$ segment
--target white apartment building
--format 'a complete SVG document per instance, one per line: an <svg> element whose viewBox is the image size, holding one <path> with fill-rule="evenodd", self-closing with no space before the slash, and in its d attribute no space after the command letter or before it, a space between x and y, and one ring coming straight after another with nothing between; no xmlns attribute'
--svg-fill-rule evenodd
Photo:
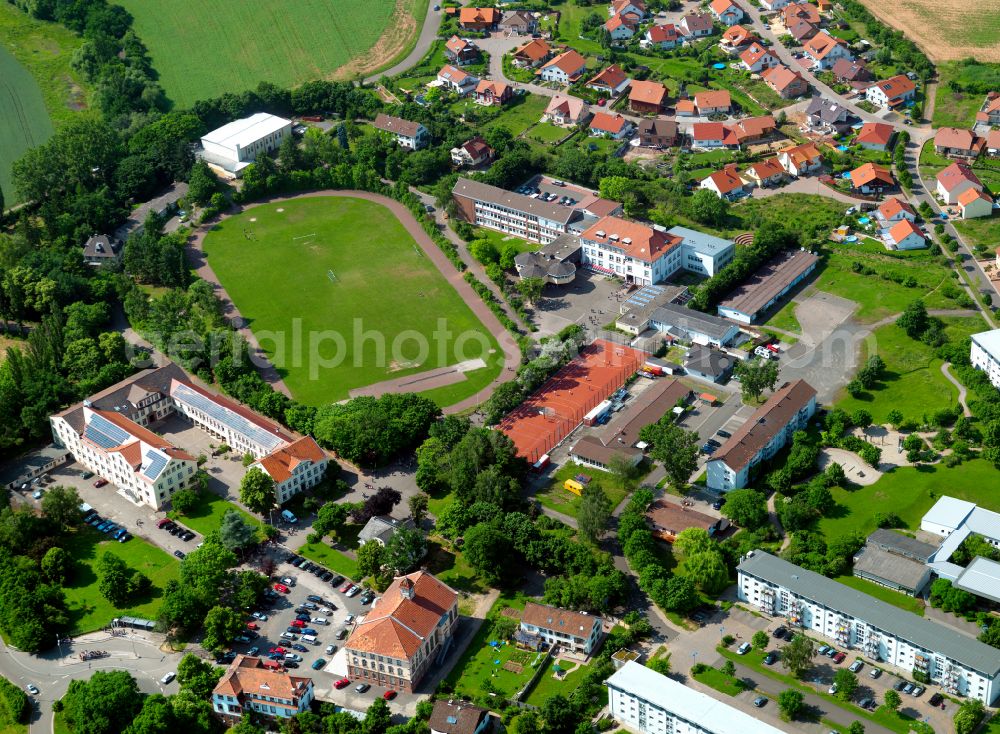
<svg viewBox="0 0 1000 734"><path fill-rule="evenodd" d="M840 646L857 650L870 660L893 666L908 674L920 673L949 693L978 699L990 706L1000 695L1000 651L965 634L903 610L758 549L747 554L738 567L738 598L773 616L786 618L788 625L834 641Z"/></svg>
<svg viewBox="0 0 1000 734"><path fill-rule="evenodd" d="M237 120L208 133L201 138L202 150L199 154L205 161L222 169L228 173L239 175L243 168L255 161L258 155L276 150L285 138L291 135L292 121L265 113L257 113L249 117Z"/></svg>
<svg viewBox="0 0 1000 734"><path fill-rule="evenodd" d="M464 219L473 224L508 233L527 240L547 244L566 232L569 223L577 217L577 210L572 207L544 201L470 179L459 178L453 190L453 197Z"/></svg>
<svg viewBox="0 0 1000 734"><path fill-rule="evenodd" d="M158 510L168 503L175 492L189 486L197 468L195 457L175 447L171 443L115 411L95 410L86 403L76 413L69 415L74 409L50 417L50 423L56 443L70 451L75 459L91 471L115 485L134 502L148 505ZM79 429L73 425L80 420Z"/></svg>
<svg viewBox="0 0 1000 734"><path fill-rule="evenodd" d="M671 235L682 239L681 245L683 249L681 259L681 267L685 270L709 277L713 276L733 260L735 253L735 245L732 241L710 235L681 226L676 226L667 231Z"/></svg>
<svg viewBox="0 0 1000 734"><path fill-rule="evenodd" d="M518 640L523 643L533 643L543 642L550 646L558 645L571 651L588 655L595 651L603 639L603 622L600 616L566 610L551 606L528 602L523 612L518 633Z"/></svg>
<svg viewBox="0 0 1000 734"><path fill-rule="evenodd" d="M970 359L972 366L985 372L994 386L1000 389L1000 329L973 334L971 338Z"/></svg>
<svg viewBox="0 0 1000 734"><path fill-rule="evenodd" d="M750 480L751 470L761 462L769 459L791 440L795 432L805 427L816 410L816 390L802 379L782 386L734 432L710 459L707 464L707 483L710 488L721 491L746 487Z"/></svg>
<svg viewBox="0 0 1000 734"><path fill-rule="evenodd" d="M269 475L274 480L276 501L279 505L283 504L301 491L313 487L324 478L330 459L311 436L305 436L262 457L249 466L248 470L257 468Z"/></svg>
<svg viewBox="0 0 1000 734"><path fill-rule="evenodd" d="M607 680L609 712L624 727L641 734L783 734L781 730L705 694L654 671L635 661L628 661Z"/></svg>

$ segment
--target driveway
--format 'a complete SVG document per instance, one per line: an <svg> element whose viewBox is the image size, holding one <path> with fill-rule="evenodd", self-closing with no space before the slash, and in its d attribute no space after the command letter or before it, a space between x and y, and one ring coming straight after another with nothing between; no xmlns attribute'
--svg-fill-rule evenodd
<svg viewBox="0 0 1000 734"><path fill-rule="evenodd" d="M847 206L852 206L867 200L855 198L834 189L820 182L819 178L815 176L808 176L795 179L791 182L777 187L755 187L750 195L754 198L766 198L780 194L788 194L797 193L823 196L844 202Z"/></svg>

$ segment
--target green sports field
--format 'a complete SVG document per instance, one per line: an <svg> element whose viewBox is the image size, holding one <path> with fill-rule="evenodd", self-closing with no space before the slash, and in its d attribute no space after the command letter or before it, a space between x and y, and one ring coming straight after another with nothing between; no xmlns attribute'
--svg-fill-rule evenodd
<svg viewBox="0 0 1000 734"><path fill-rule="evenodd" d="M166 94L178 105L187 106L197 100L254 88L263 80L287 87L309 80L327 78L356 58L365 65L356 69L369 74L375 70L368 64L388 65L411 48L426 12L427 0L370 0L361 3L354 0L251 0L177 0L167 4L154 0L122 0L121 4L134 16L136 31L148 48ZM346 69L339 76L349 76L352 69Z"/></svg>
<svg viewBox="0 0 1000 734"><path fill-rule="evenodd" d="M466 373L467 380L423 393L445 406L478 392L500 373L503 357L497 343L450 284L424 254L393 213L381 205L361 199L341 197L308 197L259 206L221 222L207 236L203 245L210 265L273 361L295 398L307 404L318 405L348 398L348 390L469 360L483 359L487 366Z"/></svg>

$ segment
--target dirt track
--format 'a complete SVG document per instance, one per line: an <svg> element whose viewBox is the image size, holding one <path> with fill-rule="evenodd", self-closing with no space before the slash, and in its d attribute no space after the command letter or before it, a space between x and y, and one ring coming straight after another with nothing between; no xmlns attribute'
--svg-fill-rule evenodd
<svg viewBox="0 0 1000 734"><path fill-rule="evenodd" d="M410 211L396 200L370 192L347 190L322 190L285 197L273 197L228 211L222 218L241 213L260 205L305 197L344 197L364 199L384 206L392 212L443 276L454 288L489 332L495 337L504 354L504 368L500 375L486 387L474 395L444 409L444 413L457 413L476 407L488 398L499 384L511 380L520 361L520 351L514 339L424 230ZM290 396L290 392L277 371L264 354L251 330L245 326L243 318L207 261L202 247L204 238L218 219L200 228L187 243L187 254L199 277L212 284L216 294L222 303L223 313L241 333L254 351L254 358L262 377L276 389Z"/></svg>
<svg viewBox="0 0 1000 734"><path fill-rule="evenodd" d="M950 61L970 57L986 62L1000 62L1000 0L978 0L972 3L965 0L863 0L866 7L882 21L905 33L907 37L915 41L933 62Z"/></svg>

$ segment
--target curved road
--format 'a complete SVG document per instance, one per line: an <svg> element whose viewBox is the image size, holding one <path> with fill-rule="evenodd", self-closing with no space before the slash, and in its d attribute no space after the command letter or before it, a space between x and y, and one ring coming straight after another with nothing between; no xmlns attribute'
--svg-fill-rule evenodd
<svg viewBox="0 0 1000 734"><path fill-rule="evenodd" d="M271 197L227 212L224 217L233 216L261 205L306 197L346 197L363 199L385 206L394 214L441 274L454 288L476 316L496 339L504 353L504 367L502 373L482 391L444 409L446 413L456 413L477 407L486 400L498 385L513 378L521 357L519 347L511 335L424 230L410 211L396 200L374 193L350 190L321 190L290 196ZM210 227L202 226L187 243L187 254L199 277L211 284L222 305L224 315L230 319L254 351L252 357L263 378L275 388L289 395L288 388L257 342L256 338L209 264L203 250L203 241Z"/></svg>
<svg viewBox="0 0 1000 734"><path fill-rule="evenodd" d="M429 50L438 33L442 18L442 10L435 11L434 6L438 4L437 0L428 0L427 10L419 37L413 49L402 61L387 69L364 79L365 83L372 83L385 76L392 76L400 73L416 65Z"/></svg>

